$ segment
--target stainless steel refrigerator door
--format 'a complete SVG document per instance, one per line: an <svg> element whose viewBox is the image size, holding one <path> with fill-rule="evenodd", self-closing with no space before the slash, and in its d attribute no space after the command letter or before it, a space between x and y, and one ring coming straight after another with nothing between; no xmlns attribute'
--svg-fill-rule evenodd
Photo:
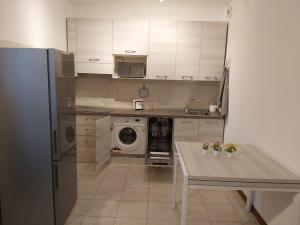
<svg viewBox="0 0 300 225"><path fill-rule="evenodd" d="M75 100L75 80L74 59L74 55L70 53L63 52L53 49L48 49L49 71L50 99L51 114L52 144L52 151L54 160L58 160L62 158L72 147L72 145L68 146L65 145L65 134L66 130L64 128L65 120L64 118L68 117L69 130L73 128L74 134L76 130L76 124L75 115L76 111ZM70 122L72 118L74 118L72 123Z"/></svg>
<svg viewBox="0 0 300 225"><path fill-rule="evenodd" d="M77 199L77 180L76 157L76 149L69 152L63 157L58 161L53 162L54 183L55 195L55 215L56 225L63 225L68 217Z"/></svg>
<svg viewBox="0 0 300 225"><path fill-rule="evenodd" d="M48 85L48 76L47 51L39 49L0 49L0 100L1 104L0 131L0 186L2 225L54 225L54 220L53 192L50 129L50 117Z"/></svg>

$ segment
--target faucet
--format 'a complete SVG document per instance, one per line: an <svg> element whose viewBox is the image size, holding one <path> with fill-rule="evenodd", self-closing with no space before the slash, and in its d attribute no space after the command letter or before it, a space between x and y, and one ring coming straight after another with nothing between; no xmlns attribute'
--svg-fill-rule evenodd
<svg viewBox="0 0 300 225"><path fill-rule="evenodd" d="M185 110L186 113L189 113L189 104L194 101L196 100L193 98L189 100L186 105Z"/></svg>

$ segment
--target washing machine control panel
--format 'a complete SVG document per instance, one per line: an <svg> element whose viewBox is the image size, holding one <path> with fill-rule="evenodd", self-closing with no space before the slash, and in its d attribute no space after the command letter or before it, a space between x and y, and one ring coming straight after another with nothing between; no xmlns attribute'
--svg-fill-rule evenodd
<svg viewBox="0 0 300 225"><path fill-rule="evenodd" d="M146 119L142 117L112 117L112 121L113 125L122 125L139 126L146 126Z"/></svg>

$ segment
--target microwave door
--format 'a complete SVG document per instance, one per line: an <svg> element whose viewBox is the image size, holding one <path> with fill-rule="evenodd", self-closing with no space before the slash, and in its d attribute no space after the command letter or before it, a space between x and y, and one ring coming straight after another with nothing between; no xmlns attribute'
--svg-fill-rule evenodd
<svg viewBox="0 0 300 225"><path fill-rule="evenodd" d="M145 67L144 63L132 63L130 69L130 73L131 77L145 77Z"/></svg>
<svg viewBox="0 0 300 225"><path fill-rule="evenodd" d="M128 77L130 73L130 67L128 62L118 62L117 67L117 74L121 77Z"/></svg>

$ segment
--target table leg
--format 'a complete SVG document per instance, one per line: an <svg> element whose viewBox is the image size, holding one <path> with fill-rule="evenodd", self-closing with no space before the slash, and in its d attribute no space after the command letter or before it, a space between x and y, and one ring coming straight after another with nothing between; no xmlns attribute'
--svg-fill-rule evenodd
<svg viewBox="0 0 300 225"><path fill-rule="evenodd" d="M246 206L246 210L250 212L251 210L254 198L254 194L255 192L254 191L250 191L248 196Z"/></svg>
<svg viewBox="0 0 300 225"><path fill-rule="evenodd" d="M174 210L176 207L176 190L177 180L176 182L177 176L177 165L178 163L177 154L174 154L174 160L173 175L173 183L172 198L172 206Z"/></svg>
<svg viewBox="0 0 300 225"><path fill-rule="evenodd" d="M188 177L186 176L184 176L183 186L182 195L182 202L181 219L181 225L186 225L187 213L187 208L188 192Z"/></svg>

